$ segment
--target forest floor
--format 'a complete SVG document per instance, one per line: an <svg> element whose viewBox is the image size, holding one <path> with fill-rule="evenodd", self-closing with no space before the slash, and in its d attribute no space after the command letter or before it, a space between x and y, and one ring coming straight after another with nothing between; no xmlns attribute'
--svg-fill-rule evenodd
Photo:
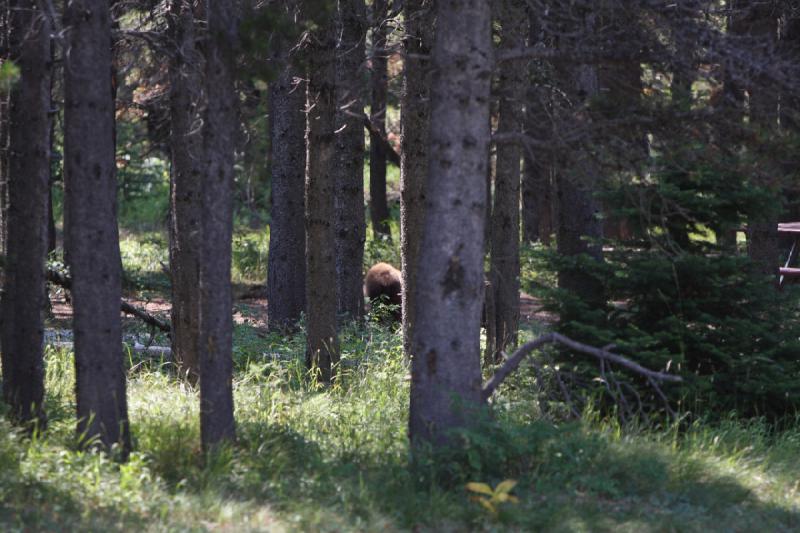
<svg viewBox="0 0 800 533"><path fill-rule="evenodd" d="M199 445L199 391L177 378L170 360L127 351L129 411L134 450L127 462L119 464L100 453L82 450L75 435L74 361L68 345L46 349L46 431L32 439L12 430L0 405L0 531L443 531L634 531L800 531L800 418L776 430L761 420L740 421L733 414L708 421L622 426L587 409L579 420L542 416L534 373L525 367L510 377L492 398L489 416L455 438L455 446L436 455L420 454L412 464L407 435L409 381L401 334L374 321L344 327L341 336L342 364L337 385L323 389L306 380L304 332L286 336L265 331L266 301L259 283L237 280L233 357L237 444L204 458ZM127 241L123 249L131 302L167 318L169 309L160 265L166 260L163 242ZM553 321L535 297L522 294L523 342L540 334ZM505 480L515 480L515 502L485 504L465 487L469 481L496 487ZM59 296L47 328L68 329L71 309ZM263 279L263 255L252 253L250 264L241 260L238 269L254 280ZM127 316L126 332L148 336L148 327ZM169 345L161 333L153 342Z"/></svg>
<svg viewBox="0 0 800 533"><path fill-rule="evenodd" d="M262 285L238 284L234 293L234 324L248 324L263 333L267 331L268 302L265 296L266 287ZM542 301L537 297L520 292L520 319L523 324L537 324L548 327L557 320L557 316L545 310ZM62 330L69 330L73 312L71 304L63 292L51 293L50 308L47 326L53 329ZM161 295L152 295L146 298L136 294L124 297L126 302L150 314L169 321L171 304L167 296ZM124 328L136 330L142 326L135 317L122 313Z"/></svg>
<svg viewBox="0 0 800 533"><path fill-rule="evenodd" d="M81 451L75 440L74 369L71 350L48 348L46 385L49 425L45 434L29 439L12 430L0 411L0 531L395 531L800 531L800 422L777 431L761 421L728 420L661 427L621 426L587 411L579 421L541 417L531 371L514 374L493 398L491 418L478 421L474 429L458 435L458 445L435 456L421 454L417 463L409 463L407 424L409 384L400 335L371 321L361 328L346 327L341 339L343 362L338 384L322 390L305 379L303 335L257 334L254 327L243 322L234 329L234 387L238 439L236 445L204 459L199 446L198 391L175 377L168 362L129 354L128 399L134 450L128 462L119 464L98 453ZM517 502L495 503L490 510L465 488L469 481L495 486L510 478L517 482L512 492ZM522 341L539 333L526 328Z"/></svg>

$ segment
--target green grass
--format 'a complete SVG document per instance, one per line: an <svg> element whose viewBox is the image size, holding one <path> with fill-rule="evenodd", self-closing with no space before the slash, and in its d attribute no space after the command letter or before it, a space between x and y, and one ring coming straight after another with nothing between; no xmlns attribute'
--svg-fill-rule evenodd
<svg viewBox="0 0 800 533"><path fill-rule="evenodd" d="M168 237L164 231L156 231L132 233L125 231L121 234L120 247L125 276L125 288L137 292L169 294L169 279L166 273L169 267ZM233 234L231 275L233 283L256 284L265 284L267 275L267 258L269 238L269 229L249 230L240 228Z"/></svg>
<svg viewBox="0 0 800 533"><path fill-rule="evenodd" d="M760 422L727 422L710 427L698 423L682 432L621 427L586 416L581 422L559 423L538 419L528 373L519 373L495 398L492 417L457 438L458 446L437 458L448 468L431 469L432 456L423 455L418 464L410 466L406 431L409 384L399 336L371 323L363 328L348 327L343 335L343 361L340 384L326 391L308 385L302 364L303 336L259 338L249 326L237 326L235 391L238 443L203 462L199 447L198 392L175 379L168 363L141 360L129 374L129 401L135 451L127 463L119 465L100 454L78 451L75 446L72 354L65 351L47 351L49 431L33 440L20 437L0 418L0 530L40 530L246 531L273 530L349 531L404 530L452 531L497 529L567 531L787 531L800 529L800 424L776 433ZM506 504L495 518L472 500L463 487L468 480L495 484L506 478L517 479L518 504Z"/></svg>
<svg viewBox="0 0 800 533"><path fill-rule="evenodd" d="M587 412L583 420L572 422L542 420L538 412L533 376L524 370L510 378L493 401L491 415L457 437L454 448L438 455L422 454L412 466L407 439L408 363L403 359L400 336L371 322L362 328L347 327L342 335L343 360L340 381L333 389L317 389L304 379L304 336L266 336L247 325L236 326L234 347L236 412L238 439L236 445L204 460L199 447L198 391L176 380L169 362L129 358L129 404L135 451L126 464L118 464L100 454L78 450L74 433L74 372L71 352L47 351L47 410L51 421L46 433L32 440L17 435L0 415L0 530L5 531L275 531L399 531L527 530L531 531L800 531L800 420L778 432L760 421L744 422L733 419L713 425L696 424L682 430L619 426ZM161 232L125 234L121 246L129 289L166 293L166 239ZM264 282L268 233L238 228L234 242L233 275L237 282ZM505 479L519 480L513 492L520 503L502 505L496 517L472 500L464 485L471 480L495 485ZM554 281L538 274L541 255L526 247L523 251L523 287L534 294ZM393 222L394 242L375 241L369 232L364 265L385 259L399 266L397 222ZM543 331L538 324L521 333L521 343Z"/></svg>

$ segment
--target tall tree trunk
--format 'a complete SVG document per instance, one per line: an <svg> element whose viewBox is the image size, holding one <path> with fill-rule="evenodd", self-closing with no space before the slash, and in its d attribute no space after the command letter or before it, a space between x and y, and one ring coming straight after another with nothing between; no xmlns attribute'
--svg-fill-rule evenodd
<svg viewBox="0 0 800 533"><path fill-rule="evenodd" d="M2 302L2 348L3 398L11 407L12 416L21 423L45 423L44 400L43 322L45 277L44 272L47 249L47 192L49 183L50 137L49 117L51 64L50 47L50 24L35 7L35 3L25 0L12 0L11 5L11 59L19 65L21 76L11 93L10 132L8 238L5 295Z"/></svg>
<svg viewBox="0 0 800 533"><path fill-rule="evenodd" d="M66 208L69 213L66 230L69 244L72 285L78 433L83 438L97 437L106 448L119 443L126 452L130 447L126 392L126 375L123 361L119 304L121 297L121 263L116 215L116 190L113 103L110 81L111 65L111 27L107 2L100 0L77 0L66 4L64 23L68 37L65 58L65 170Z"/></svg>
<svg viewBox="0 0 800 533"><path fill-rule="evenodd" d="M329 383L333 376L333 365L338 362L339 350L336 323L336 280L334 216L334 176L332 169L334 159L335 96L335 28L332 14L322 23L321 27L310 35L308 85L306 198L307 286L307 344L306 361L308 367L318 372L317 379L323 383Z"/></svg>
<svg viewBox="0 0 800 533"><path fill-rule="evenodd" d="M386 42L386 17L388 5L386 0L372 0L372 51L371 60L372 66L370 116L373 126L370 130L369 157L369 202L372 221L372 230L376 238L392 236L389 226L389 205L386 200L386 156L381 139L386 138L386 97L388 80Z"/></svg>
<svg viewBox="0 0 800 533"><path fill-rule="evenodd" d="M55 253L57 246L57 239L53 205L53 188L57 178L54 162L56 125L57 119L57 104L53 95L55 90L55 79L57 76L51 68L49 94L50 98L48 110L49 125L48 170L47 203L47 251L48 255ZM50 55L51 61L55 59L56 49L55 44L51 38Z"/></svg>
<svg viewBox="0 0 800 533"><path fill-rule="evenodd" d="M553 213L552 209L553 193L551 180L552 172L552 167L549 160L549 154L544 151L537 151L534 157L526 148L523 152L523 168L521 186L521 211L523 239L527 242L540 242L545 245L550 245L553 229ZM541 117L534 108L537 104L528 98L524 118L526 131L530 131L542 124Z"/></svg>
<svg viewBox="0 0 800 533"><path fill-rule="evenodd" d="M757 168L753 176L754 182L772 195L776 208L763 210L748 219L748 255L753 262L757 272L766 276L777 276L780 256L779 236L777 228L781 210L781 197L780 184L774 176L782 169ZM734 31L758 38L765 48L777 48L778 30L778 13L773 5L752 0L742 0L733 3L735 16L740 19L734 21ZM759 130L757 137L769 141L770 135L777 133L778 123L778 96L765 80L757 76L748 88L750 124ZM759 151L761 146L755 146L754 150Z"/></svg>
<svg viewBox="0 0 800 533"><path fill-rule="evenodd" d="M551 156L546 150L538 149L532 154L532 148L528 147L523 152L523 170L521 184L521 215L523 239L527 242L541 242L546 245L550 244L553 227L552 199L553 193L551 183L552 167ZM532 137L541 137L541 130L548 121L546 110L546 97L541 87L536 83L538 66L536 62L530 61L524 72L528 80L525 96L524 124L523 129L526 135ZM534 47L540 40L540 26L537 20L537 11L529 6L527 10L528 26L528 46Z"/></svg>
<svg viewBox="0 0 800 533"><path fill-rule="evenodd" d="M366 29L364 0L338 0L338 35L336 63L336 155L334 159L335 203L335 214L337 314L344 319L357 320L362 319L364 312L363 279L363 260L366 229L364 211L363 159L364 153L364 140L362 116L364 107L361 92L362 67L364 62Z"/></svg>
<svg viewBox="0 0 800 533"><path fill-rule="evenodd" d="M600 205L594 194L599 177L596 163L592 160L592 156L582 149L569 154L570 161L560 161L560 170L557 177L557 250L560 255L574 259L583 255L602 263L602 223L599 217ZM604 306L604 293L602 283L579 265L560 266L558 273L558 283L560 287L569 291L582 301L591 307ZM580 65L571 69L570 81L577 94L587 99L596 96L599 90L598 76L596 67L592 65ZM583 115L576 111L575 121L584 121ZM562 316L562 319L576 318Z"/></svg>
<svg viewBox="0 0 800 533"><path fill-rule="evenodd" d="M285 329L295 327L306 307L306 239L304 223L305 209L304 189L306 161L305 128L306 87L289 51L294 44L282 40L276 43L280 69L278 76L269 86L271 203L267 285L268 323L270 329ZM286 5L290 16L297 17L297 5L293 2Z"/></svg>
<svg viewBox="0 0 800 533"><path fill-rule="evenodd" d="M386 163L387 157L381 139L386 137L386 121L387 87L388 82L386 40L387 34L386 19L388 8L387 0L373 0L372 13L371 92L371 114L370 119L374 126L370 132L370 214L375 238L391 237L388 221L390 217L387 200L386 171Z"/></svg>
<svg viewBox="0 0 800 533"><path fill-rule="evenodd" d="M195 21L191 3L185 0L172 0L170 4L170 36L176 48L170 62L170 116L171 124L170 143L172 162L170 188L170 271L172 283L172 349L181 374L195 384L199 378L200 296L198 292L201 252L203 244L202 223L204 216L202 207L204 154L200 112L202 104L201 81L202 57L195 44Z"/></svg>
<svg viewBox="0 0 800 533"><path fill-rule="evenodd" d="M235 49L238 37L236 4L231 0L208 0L205 5L208 24L208 38L205 44L206 118L203 131L206 165L203 187L203 257L199 269L200 305L200 407L201 439L204 450L235 440L234 408L232 390L232 329L231 252L233 217L234 155L238 130L237 95L234 84Z"/></svg>
<svg viewBox="0 0 800 533"><path fill-rule="evenodd" d="M57 178L54 154L55 150L56 124L58 116L58 103L54 95L56 90L56 79L58 76L51 65L50 70L50 88L48 92L50 96L50 100L47 111L48 117L48 126L50 129L48 152L49 159L47 162L47 256L55 253L57 244L56 239L56 220L53 211L53 188ZM56 58L56 44L54 40L50 38L50 63L55 62ZM45 295L49 300L44 303L48 306L50 305L49 296L47 292L47 288L45 285Z"/></svg>
<svg viewBox="0 0 800 533"><path fill-rule="evenodd" d="M0 276L4 273L4 265L2 261L6 254L7 242L9 161L9 126L10 92L0 88ZM3 0L0 4L0 58L4 62L9 59L10 15L10 0Z"/></svg>
<svg viewBox="0 0 800 533"><path fill-rule="evenodd" d="M519 319L520 260L519 253L520 226L519 217L520 207L521 151L518 143L498 143L496 151L496 164L494 198L491 220L491 288L494 292L495 340L496 360L500 351L517 342ZM524 61L507 61L500 64L497 91L499 98L498 134L522 134L524 78ZM524 6L516 4L511 0L495 3L501 28L500 49L513 49L523 47L525 40L526 20Z"/></svg>
<svg viewBox="0 0 800 533"><path fill-rule="evenodd" d="M428 148L430 124L430 71L427 60L422 58L429 56L433 39L433 19L432 0L406 0L404 4L405 33L404 44L404 80L401 104L401 253L403 284L402 309L403 325L403 344L406 355L410 355L415 322L416 279L425 209L425 195L428 166Z"/></svg>
<svg viewBox="0 0 800 533"><path fill-rule="evenodd" d="M480 328L484 246L481 237L484 233L486 200L485 191L490 136L489 113L492 47L490 3L485 0L450 0L437 3L437 26L432 61L431 118L428 192L422 246L426 252L419 262L415 308L416 321L413 338L409 433L412 444L430 443L440 445L448 443L449 430L470 425L472 412L480 404Z"/></svg>

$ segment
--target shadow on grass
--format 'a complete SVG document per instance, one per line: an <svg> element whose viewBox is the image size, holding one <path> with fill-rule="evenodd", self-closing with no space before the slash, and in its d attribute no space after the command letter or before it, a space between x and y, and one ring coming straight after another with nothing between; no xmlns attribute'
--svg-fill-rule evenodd
<svg viewBox="0 0 800 533"><path fill-rule="evenodd" d="M715 469L714 462L641 438L617 439L575 423L559 427L546 423L503 428L502 446L493 453L481 449L476 457L468 458L478 445L464 438L464 447L451 452L448 460L459 461L458 483L442 483L440 473L410 468L405 454L382 453L378 450L324 453L319 443L310 441L288 427L250 421L238 424L239 440L236 447L212 458L203 466L198 458L194 466L180 473L156 470L169 481L176 492L267 505L285 517L291 517L299 529L332 530L447 528L458 530L494 526L515 529L566 531L618 531L621 527L639 531L690 530L735 530L748 529L789 530L800 526L800 510L763 500L735 476ZM493 486L504 478L518 479L515 493L521 503L502 507L495 517L470 498L463 485L464 480L486 482Z"/></svg>
<svg viewBox="0 0 800 533"><path fill-rule="evenodd" d="M800 527L800 510L763 500L732 473L721 472L713 466L720 462L657 443L644 437L616 438L576 423L558 427L544 422L500 428L495 457L465 436L460 447L451 451L450 460L458 460L478 448L479 455L461 464L460 477L493 485L507 477L520 481L514 491L520 503L501 507L496 517L470 499L461 482L449 485L437 481L436 473L410 468L405 455L376 449L343 453L322 451L324 447L287 427L254 421L240 422L238 444L203 461L199 449L188 444L196 439L196 430L182 424L150 421L133 432L184 435L170 445L156 439L142 438L139 452L148 468L166 484L159 505L131 508L119 493L104 502L102 492L86 500L76 479L93 464L71 452L49 444L47 477L33 476L20 466L26 444L21 440L5 438L0 449L0 525L13 529L42 530L118 530L163 525L165 521L183 528L205 529L209 524L202 508L209 502L239 502L242 514L266 506L301 530L451 529L458 530L489 527L553 531L608 531L791 530ZM166 518L151 509L171 509L170 498L190 508L178 517ZM103 483L125 485L118 468L105 466ZM146 500L152 487L145 485L131 487L130 499ZM247 515L229 517L230 524L246 523Z"/></svg>

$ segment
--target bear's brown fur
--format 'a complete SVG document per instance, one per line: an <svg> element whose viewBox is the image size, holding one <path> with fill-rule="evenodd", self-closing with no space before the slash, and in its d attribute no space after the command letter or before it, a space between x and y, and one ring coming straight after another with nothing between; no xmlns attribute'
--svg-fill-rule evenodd
<svg viewBox="0 0 800 533"><path fill-rule="evenodd" d="M402 315L401 307L402 301L402 275L400 271L388 263L380 262L371 267L368 271L365 278L364 289L365 295L370 299L370 305L374 305L378 301L382 300L386 303L396 306L392 313L392 318L397 321L402 321Z"/></svg>

